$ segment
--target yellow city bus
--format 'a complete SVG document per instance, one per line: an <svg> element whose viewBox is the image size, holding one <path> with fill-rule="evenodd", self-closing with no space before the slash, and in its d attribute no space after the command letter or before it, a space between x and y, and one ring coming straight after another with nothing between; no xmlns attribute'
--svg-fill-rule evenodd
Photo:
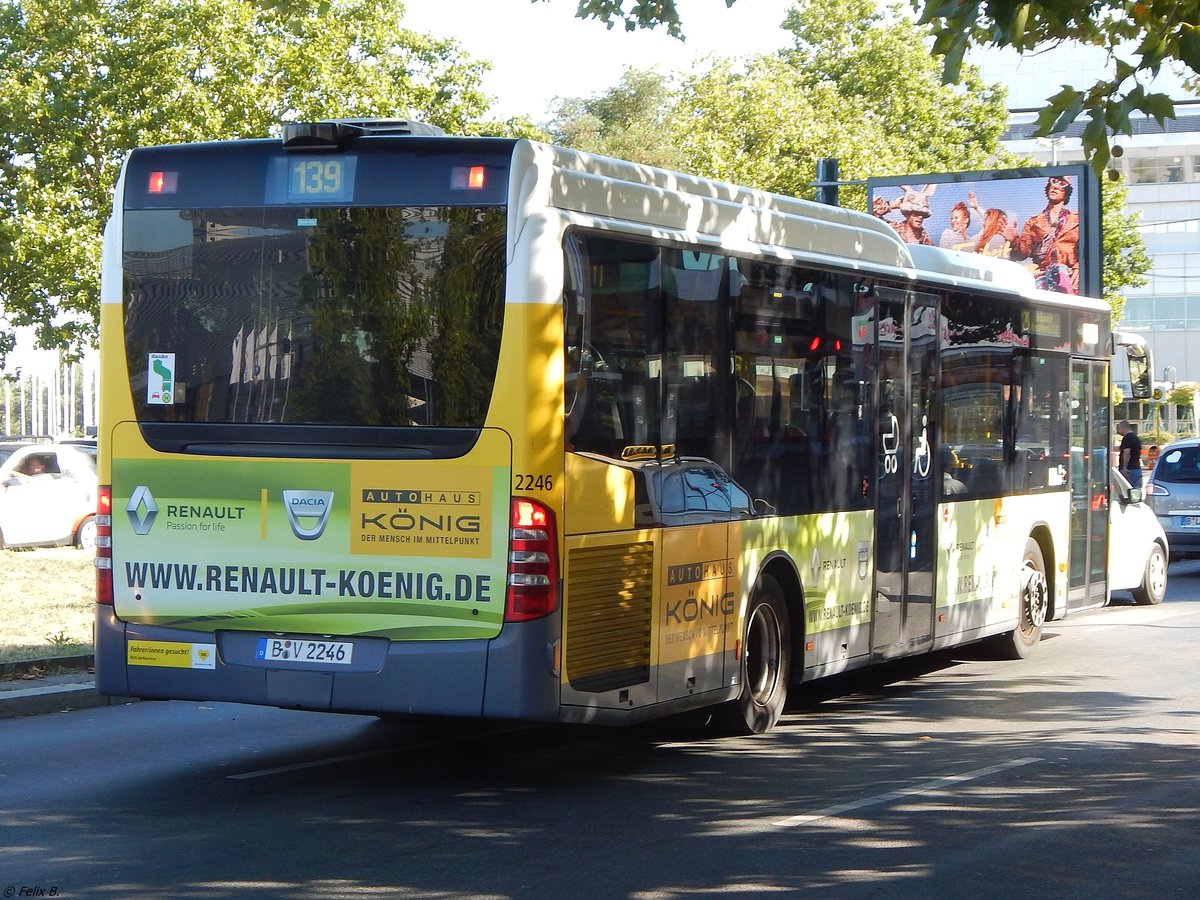
<svg viewBox="0 0 1200 900"><path fill-rule="evenodd" d="M1107 495L1109 308L1097 300L1040 292L1015 264L902 244L891 229L868 215L522 140L448 137L418 123L363 120L285 125L281 138L135 149L123 166L104 246L96 680L105 695L242 702L313 710L621 724L709 706L735 731L764 732L778 720L790 684L885 660L989 638L1012 657L1031 652L1046 620L1105 602L1106 517L1092 498Z"/></svg>

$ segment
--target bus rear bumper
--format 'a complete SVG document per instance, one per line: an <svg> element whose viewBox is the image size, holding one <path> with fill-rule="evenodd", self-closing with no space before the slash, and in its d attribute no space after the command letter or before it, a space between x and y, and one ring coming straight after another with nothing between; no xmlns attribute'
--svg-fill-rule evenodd
<svg viewBox="0 0 1200 900"><path fill-rule="evenodd" d="M354 666L288 664L255 659L248 646L259 637L246 632L205 632L123 622L110 606L97 605L95 663L97 691L105 695L160 699L234 702L277 707L384 715L429 715L555 721L559 718L558 681L551 668L558 617L508 626L493 640L396 643L376 638L354 639ZM140 652L130 652L131 641Z"/></svg>

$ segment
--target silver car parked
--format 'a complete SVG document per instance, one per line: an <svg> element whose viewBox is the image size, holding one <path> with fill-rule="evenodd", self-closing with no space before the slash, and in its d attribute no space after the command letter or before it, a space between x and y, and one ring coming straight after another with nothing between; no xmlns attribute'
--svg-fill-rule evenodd
<svg viewBox="0 0 1200 900"><path fill-rule="evenodd" d="M1156 515L1169 541L1171 560L1192 556L1200 556L1200 438L1187 438L1173 442L1162 449L1144 487L1144 496Z"/></svg>

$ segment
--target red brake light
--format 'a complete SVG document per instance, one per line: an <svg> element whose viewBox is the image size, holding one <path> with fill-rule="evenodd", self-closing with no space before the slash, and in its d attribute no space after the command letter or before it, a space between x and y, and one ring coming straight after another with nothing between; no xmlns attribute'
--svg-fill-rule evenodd
<svg viewBox="0 0 1200 900"><path fill-rule="evenodd" d="M505 617L506 622L528 621L548 615L557 609L558 589L557 545L553 514L546 506L533 500L514 498L512 502Z"/></svg>
<svg viewBox="0 0 1200 900"><path fill-rule="evenodd" d="M464 167L452 167L451 172L451 190L482 190L486 185L486 171L483 165Z"/></svg>
<svg viewBox="0 0 1200 900"><path fill-rule="evenodd" d="M98 488L97 498L96 533L96 543L94 563L96 570L96 598L98 603L112 605L114 601L112 570L111 527L112 493L111 486L103 485Z"/></svg>
<svg viewBox="0 0 1200 900"><path fill-rule="evenodd" d="M514 501L513 528L545 528L548 522L549 514L546 508L532 501L518 499Z"/></svg>
<svg viewBox="0 0 1200 900"><path fill-rule="evenodd" d="M176 193L178 173L174 172L155 171L150 173L147 190L151 194L172 194Z"/></svg>

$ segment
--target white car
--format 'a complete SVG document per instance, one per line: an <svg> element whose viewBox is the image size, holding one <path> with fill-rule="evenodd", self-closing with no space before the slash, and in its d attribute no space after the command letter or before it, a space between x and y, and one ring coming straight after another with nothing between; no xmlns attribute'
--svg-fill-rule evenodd
<svg viewBox="0 0 1200 900"><path fill-rule="evenodd" d="M1111 488L1109 548L1109 591L1129 590L1138 604L1159 604L1166 593L1169 547L1166 536L1157 516L1142 499L1142 491L1131 487L1129 482L1115 468L1111 472Z"/></svg>
<svg viewBox="0 0 1200 900"><path fill-rule="evenodd" d="M71 544L86 549L95 547L97 488L95 448L86 444L0 443L0 547L26 547Z"/></svg>

